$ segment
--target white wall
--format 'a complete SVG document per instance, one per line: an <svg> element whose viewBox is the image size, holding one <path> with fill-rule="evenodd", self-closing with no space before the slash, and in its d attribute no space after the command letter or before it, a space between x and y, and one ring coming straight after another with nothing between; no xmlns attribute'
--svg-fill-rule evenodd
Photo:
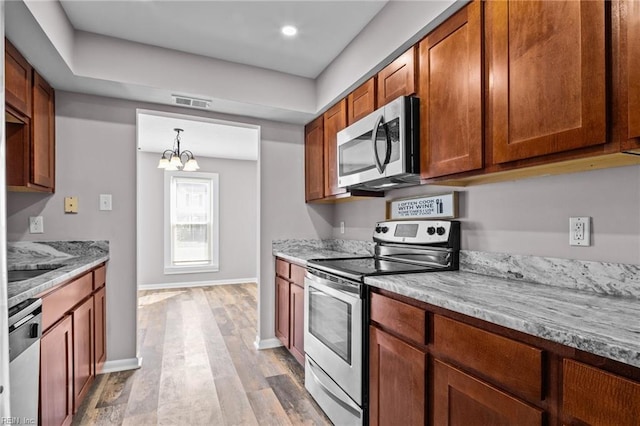
<svg viewBox="0 0 640 426"><path fill-rule="evenodd" d="M292 125L196 110L177 108L57 91L56 96L57 179L55 195L8 193L8 237L10 241L29 240L105 239L110 241L111 260L108 267L107 318L108 361L131 359L136 356L136 138L136 109L140 108L187 114L253 124L261 126L260 162L258 166L260 177L260 246L252 249L259 252L259 339L274 339L274 269L271 245L273 239L292 237L327 238L332 235L332 206L307 206L304 202L304 138L302 126ZM31 234L27 232L28 216L43 215L45 234ZM63 197L72 195L79 196L79 213L74 215L63 214ZM98 211L100 193L113 193L113 212Z"/></svg>
<svg viewBox="0 0 640 426"><path fill-rule="evenodd" d="M251 161L209 158L200 156L194 151L200 167L199 172L219 173L219 271L211 273L172 274L168 275L163 274L164 255L164 172L157 168L159 154L138 151L138 284L143 285L213 281L222 281L255 280L257 276L257 211L257 161Z"/></svg>
<svg viewBox="0 0 640 426"><path fill-rule="evenodd" d="M460 219L462 223L462 249L621 263L640 264L640 166L625 167L554 176L549 176L516 181L468 187L419 186L389 192L386 199L441 193L457 190L460 194ZM385 217L385 199L378 199L339 204L336 208L334 220L334 237L341 238L371 240L371 225ZM568 243L569 216L592 216L592 247L570 247ZM346 234L340 234L339 221L345 221Z"/></svg>

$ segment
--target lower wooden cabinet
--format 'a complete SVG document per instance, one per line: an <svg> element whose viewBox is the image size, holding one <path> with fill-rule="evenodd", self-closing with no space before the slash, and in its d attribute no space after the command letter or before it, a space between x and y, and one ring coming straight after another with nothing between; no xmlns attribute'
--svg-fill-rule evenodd
<svg viewBox="0 0 640 426"><path fill-rule="evenodd" d="M427 380L426 353L371 325L370 330L369 368L370 416L370 425L424 425L427 402L427 396L426 392Z"/></svg>
<svg viewBox="0 0 640 426"><path fill-rule="evenodd" d="M304 276L307 269L276 257L275 298L276 299L275 332L276 336L298 361L300 364L304 365L305 356L304 353Z"/></svg>
<svg viewBox="0 0 640 426"><path fill-rule="evenodd" d="M41 341L40 384L40 418L43 426L71 425L72 416L77 410L91 387L97 371L101 371L106 355L106 288L104 284L105 265L48 291L40 295L43 301L43 336Z"/></svg>
<svg viewBox="0 0 640 426"><path fill-rule="evenodd" d="M40 379L40 421L43 426L71 425L73 409L73 325L71 315L66 315L59 323L52 327L42 335L41 342Z"/></svg>
<svg viewBox="0 0 640 426"><path fill-rule="evenodd" d="M640 426L640 369L625 365L536 337L465 316L386 291L374 289L371 293L369 336L369 412L371 425L417 425L452 426L495 425Z"/></svg>
<svg viewBox="0 0 640 426"><path fill-rule="evenodd" d="M290 348L289 348L292 353L301 364L304 364L304 287L300 286L295 283L291 283L290 288Z"/></svg>
<svg viewBox="0 0 640 426"><path fill-rule="evenodd" d="M74 396L73 413L76 413L81 402L88 391L92 383L95 376L94 353L95 337L94 320L94 302L93 297L90 297L72 311L73 329L74 387Z"/></svg>
<svg viewBox="0 0 640 426"><path fill-rule="evenodd" d="M289 340L290 316L290 283L282 278L276 276L275 280L276 298L276 320L275 318L276 326L276 335L283 344L288 348L290 344Z"/></svg>
<svg viewBox="0 0 640 426"><path fill-rule="evenodd" d="M436 359L433 368L433 424L441 426L503 425L538 426L543 425L543 411L525 403L491 385L447 364Z"/></svg>
<svg viewBox="0 0 640 426"><path fill-rule="evenodd" d="M572 360L565 359L563 363L563 411L566 417L564 424L568 425L580 425L584 424L597 425L636 426L640 423L640 383L636 382Z"/></svg>
<svg viewBox="0 0 640 426"><path fill-rule="evenodd" d="M95 332L95 365L94 369L96 375L101 373L103 365L106 360L106 289L103 285L94 295L93 300L94 304L95 322L94 326Z"/></svg>

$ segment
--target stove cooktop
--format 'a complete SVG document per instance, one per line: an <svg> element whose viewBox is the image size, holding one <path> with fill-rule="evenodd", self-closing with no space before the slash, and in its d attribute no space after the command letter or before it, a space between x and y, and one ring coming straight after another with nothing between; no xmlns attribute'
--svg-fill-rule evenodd
<svg viewBox="0 0 640 426"><path fill-rule="evenodd" d="M338 275L346 275L359 280L367 276L391 274L412 273L439 271L447 270L447 268L422 265L416 265L403 262L381 259L374 257L356 257L352 258L313 259L308 261L308 266L312 268L316 268L320 270Z"/></svg>

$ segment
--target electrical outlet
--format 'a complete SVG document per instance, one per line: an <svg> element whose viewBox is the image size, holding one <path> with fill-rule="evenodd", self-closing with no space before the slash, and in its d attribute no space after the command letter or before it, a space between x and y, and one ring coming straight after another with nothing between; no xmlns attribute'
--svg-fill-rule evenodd
<svg viewBox="0 0 640 426"><path fill-rule="evenodd" d="M108 211L112 210L112 195L110 194L100 194L100 210L104 211Z"/></svg>
<svg viewBox="0 0 640 426"><path fill-rule="evenodd" d="M34 233L44 233L43 221L43 217L41 216L37 216L35 217L29 217L29 232L33 234Z"/></svg>
<svg viewBox="0 0 640 426"><path fill-rule="evenodd" d="M591 217L570 217L570 238L569 242L571 246L590 246L590 227Z"/></svg>
<svg viewBox="0 0 640 426"><path fill-rule="evenodd" d="M343 234L345 233L345 223L346 222L342 221L340 223L340 233Z"/></svg>

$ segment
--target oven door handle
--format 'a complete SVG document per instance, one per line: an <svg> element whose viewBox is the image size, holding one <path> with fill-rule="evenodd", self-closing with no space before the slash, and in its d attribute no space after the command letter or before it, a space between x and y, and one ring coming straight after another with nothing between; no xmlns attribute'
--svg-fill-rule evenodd
<svg viewBox="0 0 640 426"><path fill-rule="evenodd" d="M360 285L355 284L351 285L337 283L307 272L305 279L306 286L311 286L319 290L330 294L339 299L349 303L354 300L359 299L360 289Z"/></svg>
<svg viewBox="0 0 640 426"><path fill-rule="evenodd" d="M361 408L351 401L351 398L341 389L333 383L332 379L325 375L318 366L307 355L306 360L310 367L309 371L310 377L329 397L349 411L351 411L360 417ZM326 383L321 380L317 375L324 376Z"/></svg>

